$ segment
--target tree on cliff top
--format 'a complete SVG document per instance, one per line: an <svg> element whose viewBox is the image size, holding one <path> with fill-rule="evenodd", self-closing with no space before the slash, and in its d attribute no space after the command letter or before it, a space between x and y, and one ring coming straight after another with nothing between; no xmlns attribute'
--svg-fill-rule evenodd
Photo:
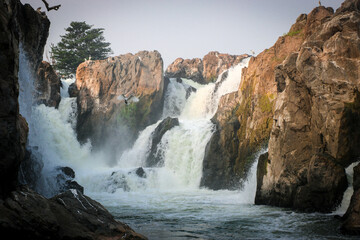
<svg viewBox="0 0 360 240"><path fill-rule="evenodd" d="M55 69L60 72L61 75L68 77L75 74L77 68L80 63L84 62L84 59L88 59L97 60L106 58L112 51L110 47L109 48L110 43L106 42L103 36L103 28L92 28L92 25L89 25L84 22L71 22L70 27L66 28L66 35L61 36L61 40L56 46L52 44L51 47L51 53L53 60Z"/></svg>

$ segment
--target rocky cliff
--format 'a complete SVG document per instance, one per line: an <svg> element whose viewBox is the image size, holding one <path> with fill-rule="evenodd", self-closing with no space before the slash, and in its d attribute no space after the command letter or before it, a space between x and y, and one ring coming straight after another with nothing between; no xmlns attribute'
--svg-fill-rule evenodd
<svg viewBox="0 0 360 240"><path fill-rule="evenodd" d="M164 83L163 72L163 61L160 55L157 51L150 52L146 51L142 51L134 55L132 54L121 55L117 57L112 57L105 60L87 61L79 65L76 75L76 86L79 92L77 97L78 109L78 114L77 129L78 139L83 142L90 139L94 147L107 147L106 144L111 144L113 149L129 146L136 136L138 131L156 120L162 109L161 101L163 96ZM129 97L132 95L137 97L139 102L126 102L118 97L122 95ZM125 126L128 134L122 132Z"/></svg>
<svg viewBox="0 0 360 240"><path fill-rule="evenodd" d="M334 209L341 200L347 184L344 168L356 160L360 153L358 145L360 136L360 95L359 91L360 57L360 0L346 0L335 13L330 8L318 7L305 17L306 23L303 29L304 41L299 49L289 54L286 58L275 70L275 80L277 84L277 93L267 159L259 163L258 170L258 187L255 203L297 208L304 211L315 211L328 212Z"/></svg>
<svg viewBox="0 0 360 240"><path fill-rule="evenodd" d="M0 7L0 28L2 35L0 39L1 44L0 59L1 68L0 71L0 89L1 94L0 101L0 155L2 156L0 162L0 197L5 197L16 187L19 164L25 155L25 147L27 136L27 124L25 120L19 113L19 105L18 101L19 89L18 79L19 63L19 45L28 52L28 56L31 60L33 70L30 74L36 75L36 70L42 59L43 48L48 34L48 28L50 23L46 17L35 12L30 5L22 5L19 1L11 0L7 0L2 3Z"/></svg>
<svg viewBox="0 0 360 240"><path fill-rule="evenodd" d="M275 67L283 61L290 52L297 51L304 40L304 29L306 21L306 15L301 15L290 29L289 33L279 38L275 45L256 56L251 58L247 68L243 69L241 81L238 91L233 93L228 94L222 97L219 103L218 109L212 120L217 126L216 130L209 142L206 148L203 166L203 176L201 181L201 185L212 189L237 188L241 185L241 180L246 178L248 170L254 161L254 155L262 146L266 145L269 138L272 125L274 108L273 107L277 94L277 85L274 80L275 72Z"/></svg>
<svg viewBox="0 0 360 240"><path fill-rule="evenodd" d="M211 82L215 82L217 78L220 74L228 69L232 66L239 64L243 59L250 56L246 54L240 55L234 55L224 54L217 52L210 52L202 58L204 59L197 58L191 59L186 59L178 58L166 69L165 76L171 78L186 78L191 79L197 82L204 84Z"/></svg>
<svg viewBox="0 0 360 240"><path fill-rule="evenodd" d="M18 74L19 68L19 53L25 53L30 63L28 74L34 76L27 76L28 79L34 79L40 63L42 59L42 55L47 36L50 22L44 14L34 10L30 5L22 5L19 0L4 0L0 5L0 30L1 34L0 43L0 96L0 213L0 230L3 238L30 239L138 239L147 239L134 232L126 225L118 222L98 203L85 196L80 192L73 189L51 199L47 199L26 187L19 185L18 180L19 165L25 158L28 129L27 121L19 113L19 104L18 100L19 92ZM70 181L69 185L75 183Z"/></svg>

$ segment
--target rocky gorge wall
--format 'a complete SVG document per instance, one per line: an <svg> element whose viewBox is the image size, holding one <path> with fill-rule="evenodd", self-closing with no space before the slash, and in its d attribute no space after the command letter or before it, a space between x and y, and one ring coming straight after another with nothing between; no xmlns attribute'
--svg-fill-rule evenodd
<svg viewBox="0 0 360 240"><path fill-rule="evenodd" d="M31 61L33 71L31 72L35 77L37 68L41 61L43 50L48 34L48 28L50 23L46 17L34 11L30 5L23 5L18 1L12 0L8 0L3 2L0 7L1 20L0 24L2 36L0 41L1 43L0 61L1 65L0 76L0 85L1 91L0 106L0 127L1 131L0 144L1 161L0 168L0 196L5 197L16 187L17 183L18 169L21 161L25 156L25 147L27 139L27 133L28 129L26 121L19 113L19 105L18 101L19 91L18 75L19 67L19 46L26 50L27 56Z"/></svg>
<svg viewBox="0 0 360 240"><path fill-rule="evenodd" d="M163 65L163 61L160 54L156 51L150 52L146 51L142 51L136 54L128 54L97 61L87 61L79 65L76 75L76 86L78 109L77 132L79 141L84 142L89 138L95 148L123 149L130 146L137 136L138 131L157 120L162 110L162 101L164 88ZM117 98L122 95L139 97L139 101L126 104L124 100Z"/></svg>
<svg viewBox="0 0 360 240"><path fill-rule="evenodd" d="M359 69L359 25L360 21L358 9L348 8L345 3L334 15L332 10L321 7L315 8L307 17L307 24L305 28L305 35L306 39L299 50L289 55L283 63L276 67L276 73L275 80L278 84L278 97L275 105L274 118L269 145L269 155L262 167L266 169L263 177L260 176L256 202L291 207L307 211L331 211L338 204L347 185L344 167L355 161L360 152L357 145L360 137L359 127Z"/></svg>
<svg viewBox="0 0 360 240"><path fill-rule="evenodd" d="M243 69L240 85L238 91L226 95L221 98L217 111L212 120L216 125L216 130L209 142L206 148L203 166L203 176L200 185L213 189L234 189L239 188L242 180L246 178L247 173L254 161L254 154L267 144L272 126L273 116L274 111L273 106L277 96L276 83L274 80L275 72L275 66L281 63L289 53L298 50L304 39L302 32L306 22L306 15L301 15L290 29L289 33L279 38L274 46L264 51L255 57L251 57L247 68Z"/></svg>
<svg viewBox="0 0 360 240"><path fill-rule="evenodd" d="M260 159L258 164L257 179L258 183L255 202L259 204L264 204L294 208L303 211L331 212L339 204L348 185L344 168L353 162L357 162L360 153L358 145L360 134L359 81L360 67L359 63L360 51L360 0L346 0L336 12L329 8L318 7L306 16L306 24L303 30L304 40L299 49L289 54L283 62L275 68L275 81L277 85L277 97L275 101L273 120L267 154ZM344 217L346 221L341 230L347 233L359 234L358 213L359 197L358 186L354 184L355 190L348 212ZM354 179L358 177L355 170Z"/></svg>

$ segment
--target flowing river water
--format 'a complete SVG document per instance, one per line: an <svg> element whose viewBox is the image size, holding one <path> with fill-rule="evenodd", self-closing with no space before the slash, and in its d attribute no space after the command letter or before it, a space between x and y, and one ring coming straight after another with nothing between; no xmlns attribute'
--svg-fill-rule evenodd
<svg viewBox="0 0 360 240"><path fill-rule="evenodd" d="M169 116L179 118L179 125L166 132L158 146L163 160L161 167L145 168L145 161L150 151L153 132L161 120L143 130L132 147L119 156L117 164L108 167L105 154L91 152L91 143L79 145L74 130L76 123L76 99L68 97L67 88L73 80L63 80L62 99L58 109L33 104L33 83L24 53L20 51L19 90L20 113L28 120L30 130L29 134L28 147L44 166L36 190L47 196L52 196L57 190L56 182L52 181L56 166L69 166L76 171L76 180L85 187L85 194L102 203L118 220L127 224L150 239L350 239L351 237L341 235L339 231L340 221L334 218L335 214L343 214L349 202L351 189L344 196L344 200L338 211L331 214L309 214L297 213L288 209L254 205L256 185L256 168L258 156L267 150L263 148L257 155L248 178L243 188L235 191L223 190L215 191L199 187L202 173L202 164L205 148L215 128L210 119L216 111L220 97L238 89L241 78L241 69L248 64L248 59L230 69L226 78L219 77L216 83L201 85L187 79L180 81L171 78L166 93L162 119ZM135 172L139 167L143 167L145 177L141 177ZM351 180L351 169L349 168L349 177Z"/></svg>

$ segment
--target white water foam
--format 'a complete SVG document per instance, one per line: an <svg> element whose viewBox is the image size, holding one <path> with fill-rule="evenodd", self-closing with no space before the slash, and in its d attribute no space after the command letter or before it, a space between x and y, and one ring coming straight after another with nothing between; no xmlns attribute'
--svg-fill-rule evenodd
<svg viewBox="0 0 360 240"><path fill-rule="evenodd" d="M61 166L69 166L73 168L77 168L82 166L93 157L91 153L91 144L86 144L81 146L77 140L72 124L75 119L74 99L67 98L63 98L60 103L59 109L42 105L34 105L34 91L35 93L34 80L35 76L31 75L30 65L21 45L20 47L19 62L19 81L20 91L19 98L20 112L27 120L29 127L29 131L27 147L35 157L43 166L40 179L36 190L46 196L51 196L57 192L57 184L54 180L54 174L57 174L54 167ZM62 96L66 95L65 91L62 91Z"/></svg>
<svg viewBox="0 0 360 240"><path fill-rule="evenodd" d="M358 165L360 162L360 161L356 161L358 162L355 162L350 165L345 169L348 182L348 187L344 193L342 201L340 205L336 210L334 213L334 214L341 215L345 214L350 204L351 198L354 192L353 185L353 171L354 167Z"/></svg>

